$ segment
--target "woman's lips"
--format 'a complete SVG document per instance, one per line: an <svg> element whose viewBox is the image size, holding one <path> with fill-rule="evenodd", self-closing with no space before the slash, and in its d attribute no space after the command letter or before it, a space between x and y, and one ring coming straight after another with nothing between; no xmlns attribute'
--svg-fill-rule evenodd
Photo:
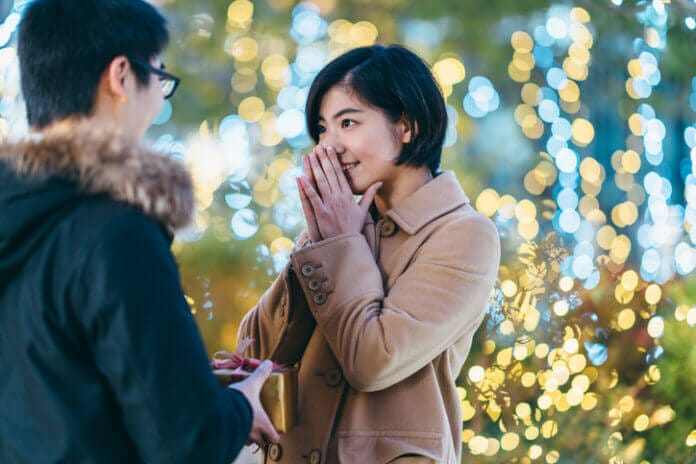
<svg viewBox="0 0 696 464"><path fill-rule="evenodd" d="M350 163L342 164L342 168L343 172L347 174L355 167L360 163L358 162L354 162L356 163Z"/></svg>

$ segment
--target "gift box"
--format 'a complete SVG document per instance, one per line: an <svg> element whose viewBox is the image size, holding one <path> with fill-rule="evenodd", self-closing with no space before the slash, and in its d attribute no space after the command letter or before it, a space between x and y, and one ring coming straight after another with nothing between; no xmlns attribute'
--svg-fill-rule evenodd
<svg viewBox="0 0 696 464"><path fill-rule="evenodd" d="M281 433L287 432L296 424L297 416L298 373L296 368L289 368L278 364L274 364L272 373L263 385L260 396L263 407L277 431ZM244 340L239 346L234 354L223 351L216 353L211 364L213 372L221 385L226 386L247 379L261 363L260 360L244 357L243 353L254 340Z"/></svg>

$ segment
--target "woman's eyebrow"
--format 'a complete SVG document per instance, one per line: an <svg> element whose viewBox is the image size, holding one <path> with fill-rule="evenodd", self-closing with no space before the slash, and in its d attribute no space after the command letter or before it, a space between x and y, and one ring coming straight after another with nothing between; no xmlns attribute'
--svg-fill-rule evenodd
<svg viewBox="0 0 696 464"><path fill-rule="evenodd" d="M346 114L351 113L362 113L363 111L358 109L352 108L346 108L337 112L333 117L333 119L337 119ZM325 121L325 119L323 116L319 115L318 117L318 121Z"/></svg>

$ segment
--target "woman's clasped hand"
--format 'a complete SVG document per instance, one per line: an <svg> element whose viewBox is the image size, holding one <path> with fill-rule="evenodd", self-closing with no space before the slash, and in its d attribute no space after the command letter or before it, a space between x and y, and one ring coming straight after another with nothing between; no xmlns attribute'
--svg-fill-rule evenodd
<svg viewBox="0 0 696 464"><path fill-rule="evenodd" d="M367 189L359 201L355 200L347 178L335 149L331 146L317 145L311 154L303 156L303 162L305 175L297 178L299 194L307 224L307 229L311 242L316 242L340 235L360 233L365 222L369 208L378 190L382 186L382 182L376 182Z"/></svg>

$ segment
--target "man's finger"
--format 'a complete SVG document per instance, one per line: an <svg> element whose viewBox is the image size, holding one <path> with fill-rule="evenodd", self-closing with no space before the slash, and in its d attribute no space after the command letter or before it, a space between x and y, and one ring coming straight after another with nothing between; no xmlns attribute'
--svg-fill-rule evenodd
<svg viewBox="0 0 696 464"><path fill-rule="evenodd" d="M279 441L280 437L278 433L273 426L270 420L265 413L259 416L259 430L262 436L266 438L266 440L276 444Z"/></svg>
<svg viewBox="0 0 696 464"><path fill-rule="evenodd" d="M269 360L265 360L255 371L252 377L254 382L262 386L271 374L273 367L273 362Z"/></svg>

